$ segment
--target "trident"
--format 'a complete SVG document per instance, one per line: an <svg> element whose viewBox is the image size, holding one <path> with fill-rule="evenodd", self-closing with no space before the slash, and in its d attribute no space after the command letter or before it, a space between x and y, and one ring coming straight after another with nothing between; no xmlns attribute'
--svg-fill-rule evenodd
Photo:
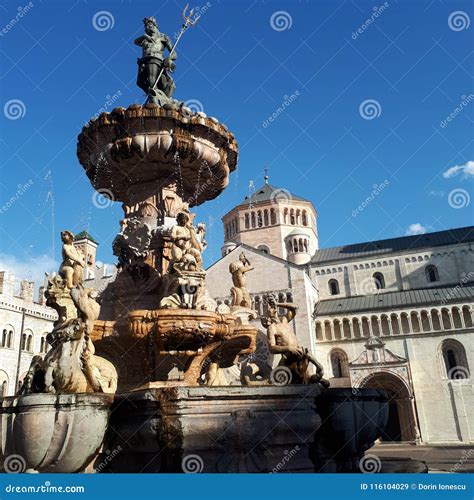
<svg viewBox="0 0 474 500"><path fill-rule="evenodd" d="M187 3L182 13L184 21L182 25L176 40L170 52L170 58L173 54L180 40L183 35L188 28L196 24L200 18L199 14L193 21L192 17L194 12L194 8L190 10L189 15L186 15L190 3ZM156 86L162 75L164 71L164 66L163 66L153 86L152 90L156 90Z"/></svg>

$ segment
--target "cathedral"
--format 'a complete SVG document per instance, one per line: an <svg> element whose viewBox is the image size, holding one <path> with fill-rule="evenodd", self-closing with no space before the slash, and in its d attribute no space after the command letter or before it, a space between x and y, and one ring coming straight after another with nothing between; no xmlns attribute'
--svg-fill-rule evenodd
<svg viewBox="0 0 474 500"><path fill-rule="evenodd" d="M432 444L466 444L474 442L474 425L470 415L474 406L474 394L470 371L474 365L474 336L473 313L474 287L474 226L425 234L352 244L329 248L320 248L317 224L317 211L311 202L274 186L266 182L223 217L225 241L222 247L222 258L207 269L207 286L210 293L219 303L229 304L232 283L228 268L243 251L253 270L247 273L247 286L255 310L261 315L265 313L267 293L275 293L280 303L291 302L298 306L298 312L292 324L299 343L319 360L332 387L351 387L355 395L361 387L383 388L390 397L389 423L382 440ZM271 364L276 363L267 352L265 331L258 318L254 321L260 330L257 356Z"/></svg>

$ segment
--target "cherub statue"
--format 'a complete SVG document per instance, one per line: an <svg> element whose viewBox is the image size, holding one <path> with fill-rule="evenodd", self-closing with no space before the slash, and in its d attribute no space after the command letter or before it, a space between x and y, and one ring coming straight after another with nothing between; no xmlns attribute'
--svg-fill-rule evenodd
<svg viewBox="0 0 474 500"><path fill-rule="evenodd" d="M251 308L251 299L246 284L246 273L254 269L245 254L243 252L239 255L239 259L229 265L229 271L232 275L233 287L231 288L232 302L232 306Z"/></svg>
<svg viewBox="0 0 474 500"><path fill-rule="evenodd" d="M172 242L170 267L171 271L179 272L180 271L202 271L202 256L203 246L195 229L191 224L189 215L185 212L179 212L176 218L177 224L172 227L169 236Z"/></svg>
<svg viewBox="0 0 474 500"><path fill-rule="evenodd" d="M267 330L267 339L269 351L273 354L281 354L281 360L278 366L284 366L290 369L292 374L292 382L305 384L310 383L319 383L324 387L329 387L329 382L323 378L324 373L322 365L304 348L298 345L297 339L290 325L296 314L297 310L297 306L292 303L279 303L275 294L267 294L265 297L268 307L268 311L261 319L262 324ZM309 364L314 364L316 372L313 376L309 372ZM281 316L278 311L278 307L287 311Z"/></svg>
<svg viewBox="0 0 474 500"><path fill-rule="evenodd" d="M61 238L63 243L62 250L62 262L59 271L60 276L64 279L66 288L71 289L77 286L83 279L85 260L84 256L73 246L74 237L73 233L67 230L61 232Z"/></svg>
<svg viewBox="0 0 474 500"><path fill-rule="evenodd" d="M148 102L153 102L160 105L174 102L171 98L175 90L175 84L169 73L172 73L175 69L175 61L177 56L173 48L170 37L167 35L159 32L157 23L155 17L148 17L143 20L145 33L133 42L142 48L142 57L138 59L138 69L137 84L148 96ZM163 56L165 49L169 51L168 57Z"/></svg>

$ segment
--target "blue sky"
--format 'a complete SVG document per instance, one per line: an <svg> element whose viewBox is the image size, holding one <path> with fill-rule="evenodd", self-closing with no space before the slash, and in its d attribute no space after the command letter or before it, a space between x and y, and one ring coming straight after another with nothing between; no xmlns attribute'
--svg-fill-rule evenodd
<svg viewBox="0 0 474 500"><path fill-rule="evenodd" d="M472 81L474 17L471 1L391 0L386 2L325 0L299 1L201 1L202 15L198 25L185 34L178 51L175 98L196 101L208 115L216 117L233 131L241 147L238 171L232 175L229 187L219 198L198 208L198 218L208 224L207 264L219 257L223 236L220 217L248 194L250 180L258 188L263 182L263 166L268 165L272 184L312 200L318 211L320 245L324 247L468 225L472 224L472 208L474 91ZM183 1L74 1L34 0L30 3L6 0L0 7L1 24L0 109L0 161L0 267L8 265L34 279L53 264L53 235L55 262L60 258L59 230L66 228L76 232L87 228L100 243L98 259L112 263L111 242L119 229L120 203L100 208L93 203L94 193L76 158L76 138L83 125L101 109L144 102L142 92L135 86L137 49L132 42L142 31L142 18L155 14L161 30L172 35L179 29Z"/></svg>

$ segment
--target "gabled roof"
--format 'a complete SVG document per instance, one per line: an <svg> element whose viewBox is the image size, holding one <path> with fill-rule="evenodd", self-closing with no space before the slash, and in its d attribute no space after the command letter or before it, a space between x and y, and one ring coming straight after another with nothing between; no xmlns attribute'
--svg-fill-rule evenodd
<svg viewBox="0 0 474 500"><path fill-rule="evenodd" d="M368 257L396 252L415 250L427 247L433 247L470 242L474 242L474 225L469 227L459 228L436 232L412 236L407 236L342 246L317 250L310 263L319 264Z"/></svg>
<svg viewBox="0 0 474 500"><path fill-rule="evenodd" d="M278 200L288 203L292 201L302 201L306 202L311 203L311 201L301 197L295 195L291 193L287 190L273 186L267 183L250 195L245 197L244 200L237 206L240 206L252 204L256 204L268 201L273 201L278 202Z"/></svg>
<svg viewBox="0 0 474 500"><path fill-rule="evenodd" d="M87 239L94 243L98 245L98 243L88 232L84 230L74 236L74 241L82 240L83 239Z"/></svg>
<svg viewBox="0 0 474 500"><path fill-rule="evenodd" d="M392 310L398 308L403 308L408 306L437 305L442 306L449 303L468 302L474 301L474 282L468 282L461 286L459 283L449 286L407 290L403 291L379 293L368 295L326 300L317 303L314 311L315 317L319 316L347 314L353 313L368 312L378 310Z"/></svg>

